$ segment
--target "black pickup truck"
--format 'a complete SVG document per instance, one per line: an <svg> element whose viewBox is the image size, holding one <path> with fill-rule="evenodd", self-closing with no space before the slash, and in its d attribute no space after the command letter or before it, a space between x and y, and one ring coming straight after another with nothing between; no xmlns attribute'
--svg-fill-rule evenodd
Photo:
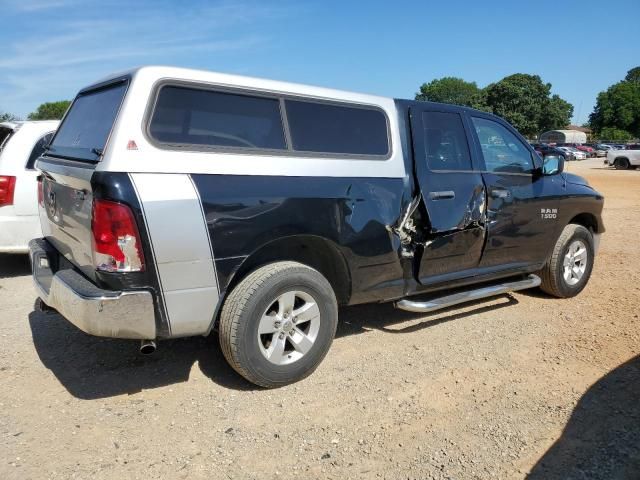
<svg viewBox="0 0 640 480"><path fill-rule="evenodd" d="M165 67L143 67L89 86L78 94L47 150L38 160L40 214L44 237L30 243L34 279L43 309L56 310L83 331L93 335L140 340L142 353L153 352L159 339L217 333L225 358L245 379L270 388L309 376L328 352L338 324L338 306L372 302L393 302L397 308L422 313L489 296L539 286L552 296L567 298L579 294L590 277L600 236L604 231L601 215L604 198L582 178L563 172L564 160L554 155L542 159L511 125L496 116L462 107L381 97L217 73Z"/></svg>

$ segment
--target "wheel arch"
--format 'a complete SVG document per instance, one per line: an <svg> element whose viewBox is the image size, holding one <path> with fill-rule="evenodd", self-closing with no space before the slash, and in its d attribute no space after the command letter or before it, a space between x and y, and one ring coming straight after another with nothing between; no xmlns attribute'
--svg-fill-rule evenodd
<svg viewBox="0 0 640 480"><path fill-rule="evenodd" d="M589 230L593 233L602 233L602 228L598 219L593 213L583 212L573 217L568 223L573 224L581 225Z"/></svg>
<svg viewBox="0 0 640 480"><path fill-rule="evenodd" d="M323 237L303 234L284 237L272 241L263 245L247 257L240 265L233 274L226 289L225 294L232 290L246 275L257 268L266 264L278 261L295 261L313 268L321 273L330 283L335 293L339 305L347 304L351 296L351 273L346 259L338 247L331 241Z"/></svg>

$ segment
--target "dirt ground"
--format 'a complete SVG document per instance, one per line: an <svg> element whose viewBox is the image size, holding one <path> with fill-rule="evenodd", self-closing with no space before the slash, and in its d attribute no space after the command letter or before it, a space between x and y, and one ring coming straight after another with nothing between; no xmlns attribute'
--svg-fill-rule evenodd
<svg viewBox="0 0 640 480"><path fill-rule="evenodd" d="M161 343L153 357L138 356L138 343L95 338L85 335L58 316L33 312L34 294L26 258L0 255L0 479L82 478L263 479L315 478L458 479L515 478L640 479L640 171L616 171L604 168L600 159L568 163L568 170L585 176L606 197L604 219L607 229L589 286L576 299L556 300L535 291L513 294L428 316L396 311L390 305L343 308L338 335L328 356L316 372L303 382L273 391L255 389L240 378L225 363L215 339L194 338Z"/></svg>

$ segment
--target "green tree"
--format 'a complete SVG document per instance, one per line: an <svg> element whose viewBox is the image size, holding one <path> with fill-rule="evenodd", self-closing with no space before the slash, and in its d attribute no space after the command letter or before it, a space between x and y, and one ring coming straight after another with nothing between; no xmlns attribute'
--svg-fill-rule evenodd
<svg viewBox="0 0 640 480"><path fill-rule="evenodd" d="M468 82L460 78L454 77L444 77L439 79L435 79L428 83L424 83L415 97L416 100L429 101L459 105L470 107L483 110L488 110L486 105L484 91L478 87L475 82Z"/></svg>
<svg viewBox="0 0 640 480"><path fill-rule="evenodd" d="M19 117L7 112L0 112L0 122L4 122L13 121L19 120Z"/></svg>
<svg viewBox="0 0 640 480"><path fill-rule="evenodd" d="M50 120L61 119L69 106L71 102L67 100L51 102L44 103L39 106L36 111L29 114L28 117L31 120Z"/></svg>
<svg viewBox="0 0 640 480"><path fill-rule="evenodd" d="M629 132L634 136L640 136L640 67L635 67L628 72L624 80L611 86L605 91L599 93L594 109L589 118L591 127L599 136L606 127Z"/></svg>
<svg viewBox="0 0 640 480"><path fill-rule="evenodd" d="M554 93L548 100L545 108L542 113L539 126L539 131L542 132L550 130L561 129L567 126L570 122L573 115L574 106L563 99L558 95Z"/></svg>
<svg viewBox="0 0 640 480"><path fill-rule="evenodd" d="M599 133L597 137L601 140L608 141L612 141L625 142L631 140L633 137L633 135L626 131L612 127L604 127Z"/></svg>
<svg viewBox="0 0 640 480"><path fill-rule="evenodd" d="M573 107L556 95L550 97L551 84L545 84L539 76L519 73L505 77L501 80L486 87L487 97L487 103L494 113L504 118L508 121L525 136L533 137L551 125L557 125L561 120L564 125L568 124L567 112L572 113Z"/></svg>
<svg viewBox="0 0 640 480"><path fill-rule="evenodd" d="M625 79L626 82L639 83L640 83L640 67L635 67L628 71L626 76Z"/></svg>

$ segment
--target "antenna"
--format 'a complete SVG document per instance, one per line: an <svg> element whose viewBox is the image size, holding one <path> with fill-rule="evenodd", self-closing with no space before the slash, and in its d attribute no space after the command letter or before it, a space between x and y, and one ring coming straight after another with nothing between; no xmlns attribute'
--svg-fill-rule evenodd
<svg viewBox="0 0 640 480"><path fill-rule="evenodd" d="M583 102L584 101L580 100L578 108L577 113L575 116L576 120L576 123L580 123L580 116L582 108L582 104ZM578 125L580 126L582 125Z"/></svg>

